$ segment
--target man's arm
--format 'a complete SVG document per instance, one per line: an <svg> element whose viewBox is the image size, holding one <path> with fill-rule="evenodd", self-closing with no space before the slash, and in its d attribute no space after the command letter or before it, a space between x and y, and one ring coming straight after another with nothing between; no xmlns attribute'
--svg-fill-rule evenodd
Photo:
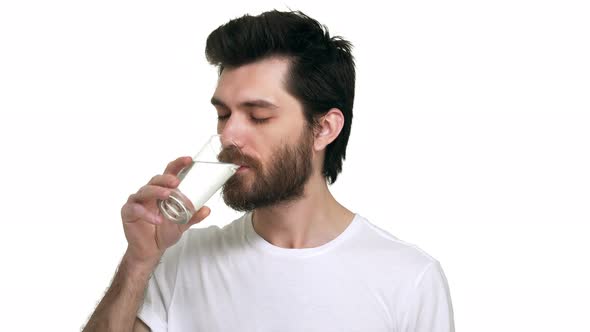
<svg viewBox="0 0 590 332"><path fill-rule="evenodd" d="M121 262L110 287L102 300L99 304L83 331L130 331L141 324L136 324L138 311L143 300L144 293L151 275L166 249L178 242L182 234L192 226L206 218L211 210L205 206L198 210L186 224L180 225L167 221L161 214L156 204L157 200L165 200L169 198L173 190L178 187L180 180L177 176L179 172L193 162L192 157L179 158L169 163L165 170L163 175L156 175L147 184L131 195L121 209L121 215L124 231L128 244L127 250Z"/></svg>
<svg viewBox="0 0 590 332"><path fill-rule="evenodd" d="M148 326L144 324L141 320L137 318L135 322L135 324L133 328L133 332L149 332L151 331Z"/></svg>
<svg viewBox="0 0 590 332"><path fill-rule="evenodd" d="M98 331L148 331L147 326L136 317L140 306L143 300L144 292L152 272L157 264L157 261L147 264L143 264L135 263L125 255L121 262L110 287L92 315L83 332Z"/></svg>

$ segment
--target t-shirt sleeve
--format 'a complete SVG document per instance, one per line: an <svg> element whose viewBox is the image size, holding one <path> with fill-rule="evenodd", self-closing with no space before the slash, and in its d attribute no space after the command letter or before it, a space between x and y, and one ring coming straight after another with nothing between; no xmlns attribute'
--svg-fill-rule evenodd
<svg viewBox="0 0 590 332"><path fill-rule="evenodd" d="M155 274L152 274L145 292L143 303L138 313L137 317L143 321L153 332L167 331L167 313L165 301L155 276Z"/></svg>
<svg viewBox="0 0 590 332"><path fill-rule="evenodd" d="M402 321L402 326L401 331L408 332L454 332L454 323L453 312L448 283L443 271L438 261L434 261L428 265L415 281L414 286L411 290L407 299L407 310Z"/></svg>
<svg viewBox="0 0 590 332"><path fill-rule="evenodd" d="M137 317L143 321L153 332L167 331L168 311L173 296L176 280L178 265L186 237L186 232L181 239L174 245L166 250L159 263L149 279L147 287L144 294L144 300L138 312Z"/></svg>

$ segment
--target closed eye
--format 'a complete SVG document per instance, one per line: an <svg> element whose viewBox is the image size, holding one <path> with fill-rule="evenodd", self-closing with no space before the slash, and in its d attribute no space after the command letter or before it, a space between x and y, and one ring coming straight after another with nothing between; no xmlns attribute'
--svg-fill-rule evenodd
<svg viewBox="0 0 590 332"><path fill-rule="evenodd" d="M254 123L258 124L262 124L267 122L270 118L257 118L251 117L251 119Z"/></svg>
<svg viewBox="0 0 590 332"><path fill-rule="evenodd" d="M269 118L262 118L250 117L251 121L255 123L256 124L263 124L269 121L270 120L270 116ZM231 115L218 115L217 119L219 120L217 121L224 121L230 118Z"/></svg>

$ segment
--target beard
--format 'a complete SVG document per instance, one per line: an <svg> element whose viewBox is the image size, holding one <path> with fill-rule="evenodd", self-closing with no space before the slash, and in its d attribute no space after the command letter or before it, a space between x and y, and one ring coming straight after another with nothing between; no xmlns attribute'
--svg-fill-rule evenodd
<svg viewBox="0 0 590 332"><path fill-rule="evenodd" d="M233 175L224 185L222 191L224 201L231 209L244 212L265 207L275 206L281 203L293 201L303 197L305 185L311 176L313 169L311 159L311 149L313 142L313 136L312 131L306 128L295 145L281 145L273 152L268 167L263 167L261 162L249 156L240 155L239 151L230 148L220 154L220 160L232 161L242 160L241 164L249 168L246 172Z"/></svg>

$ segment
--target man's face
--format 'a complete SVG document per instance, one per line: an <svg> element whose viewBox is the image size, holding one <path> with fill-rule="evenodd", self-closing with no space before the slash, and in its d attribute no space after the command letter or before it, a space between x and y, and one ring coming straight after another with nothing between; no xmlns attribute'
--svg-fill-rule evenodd
<svg viewBox="0 0 590 332"><path fill-rule="evenodd" d="M225 69L220 77L212 101L218 113L218 132L227 140L231 140L240 148L242 156L232 149L225 150L219 158L223 161L233 162L245 165L223 186L223 196L226 204L236 210L245 211L274 205L278 203L296 199L302 197L304 186L312 172L312 155L313 135L306 123L300 103L285 91L284 84L285 74L288 69L288 60L273 58L235 68Z"/></svg>

